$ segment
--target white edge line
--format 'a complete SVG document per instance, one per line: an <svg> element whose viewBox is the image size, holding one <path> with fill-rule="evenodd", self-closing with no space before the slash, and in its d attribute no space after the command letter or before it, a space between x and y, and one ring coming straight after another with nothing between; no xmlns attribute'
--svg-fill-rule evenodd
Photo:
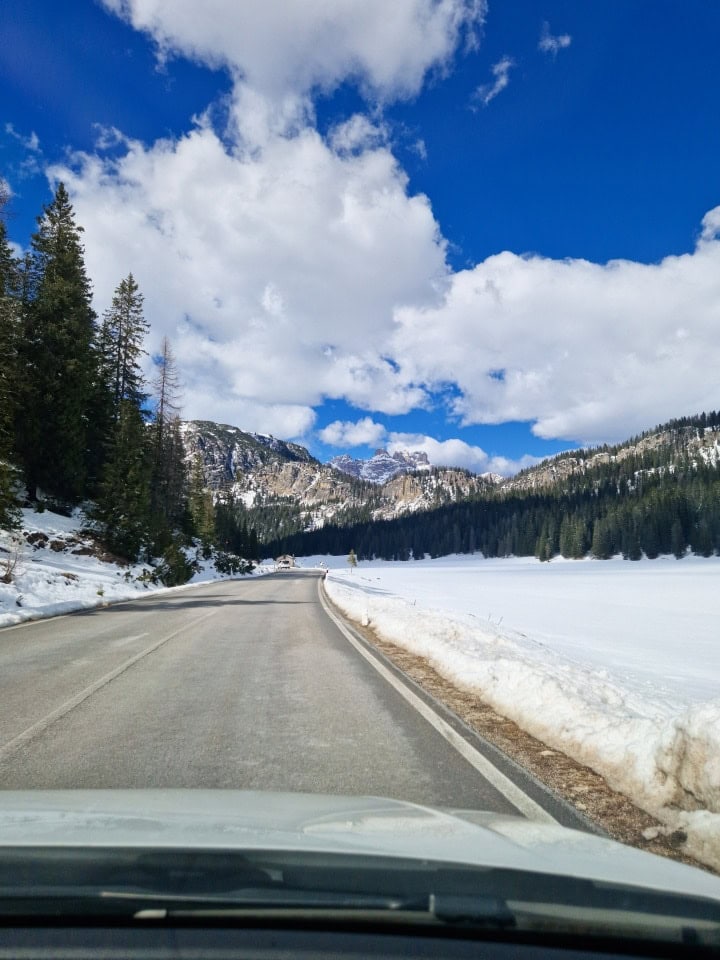
<svg viewBox="0 0 720 960"><path fill-rule="evenodd" d="M4 759L25 744L40 734L55 722L60 719L87 699L104 686L119 676L136 663L153 652L185 630L195 626L216 613L218 607L189 624L184 625L133 656L100 678L71 698L63 703L59 707L0 747L0 760Z"/></svg>
<svg viewBox="0 0 720 960"><path fill-rule="evenodd" d="M451 745L521 813L530 820L548 823L557 823L556 819L525 793L482 754L471 745L424 701L420 698L386 667L352 635L330 607L323 595L321 580L318 580L318 593L323 609L350 643L376 670Z"/></svg>

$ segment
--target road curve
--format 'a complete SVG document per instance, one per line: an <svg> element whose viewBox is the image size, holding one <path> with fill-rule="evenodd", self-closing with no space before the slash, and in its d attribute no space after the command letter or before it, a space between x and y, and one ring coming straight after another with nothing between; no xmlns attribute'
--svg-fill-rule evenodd
<svg viewBox="0 0 720 960"><path fill-rule="evenodd" d="M237 581L225 581L0 631L0 789L198 787L379 795L433 805L515 814L519 810L459 749L384 677L325 613L318 599L317 574L294 572Z"/></svg>

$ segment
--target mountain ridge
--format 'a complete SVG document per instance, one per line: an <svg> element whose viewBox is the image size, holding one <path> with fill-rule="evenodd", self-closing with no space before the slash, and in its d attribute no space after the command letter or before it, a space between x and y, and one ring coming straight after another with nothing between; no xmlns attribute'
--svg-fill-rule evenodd
<svg viewBox="0 0 720 960"><path fill-rule="evenodd" d="M218 498L240 504L262 542L279 542L288 537L322 529L393 521L467 503L480 508L512 497L593 495L593 491L635 486L647 478L670 471L720 466L720 413L671 421L615 446L582 448L557 455L503 480L457 468L431 466L424 455L376 453L374 480L362 475L364 461L352 460L354 473L317 460L304 447L261 434L247 433L233 426L205 421L187 421L182 429L188 460L200 456L206 487Z"/></svg>

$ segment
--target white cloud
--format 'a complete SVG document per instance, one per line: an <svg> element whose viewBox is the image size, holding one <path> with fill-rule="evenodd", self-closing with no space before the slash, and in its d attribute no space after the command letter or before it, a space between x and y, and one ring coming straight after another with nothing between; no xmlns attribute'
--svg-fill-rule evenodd
<svg viewBox="0 0 720 960"><path fill-rule="evenodd" d="M427 161L428 156L427 146L423 138L418 138L414 143L411 148L416 155L423 161Z"/></svg>
<svg viewBox="0 0 720 960"><path fill-rule="evenodd" d="M127 146L128 142L122 131L115 127L98 123L94 123L93 127L95 131L95 149L102 151L107 150L119 146Z"/></svg>
<svg viewBox="0 0 720 960"><path fill-rule="evenodd" d="M154 350L163 334L170 337L192 385L184 402L187 416L197 416L195 396L213 394L246 410L248 403L308 409L328 396L343 397L362 408L401 414L427 401L424 390L403 380L384 352L397 304L437 302L446 279L445 247L426 196L407 194L407 178L388 148L376 140L375 127L359 118L324 140L314 128L305 125L290 137L270 130L258 111L252 116L252 134L231 105L231 119L239 132L235 148L229 149L205 117L179 140L162 140L149 147L127 139L121 157L83 154L49 172L66 182L85 233L87 270L93 279L97 309L102 312L120 278L132 270L145 294ZM251 139L259 131L260 146Z"/></svg>
<svg viewBox="0 0 720 960"><path fill-rule="evenodd" d="M5 135L15 141L23 148L24 154L21 160L9 163L8 170L12 172L13 176L20 180L42 174L43 152L41 148L40 141L34 130L27 135L20 132L8 121L3 127Z"/></svg>
<svg viewBox="0 0 720 960"><path fill-rule="evenodd" d="M492 66L491 71L494 78L493 82L479 86L476 90L473 99L478 100L485 106L507 87L509 83L509 75L510 71L515 65L513 60L509 57L505 56L498 62Z"/></svg>
<svg viewBox="0 0 720 960"><path fill-rule="evenodd" d="M568 34L551 35L549 25L546 21L543 25L538 45L538 49L545 53L550 53L554 58L560 50L569 47L572 41L572 37Z"/></svg>
<svg viewBox="0 0 720 960"><path fill-rule="evenodd" d="M22 134L15 130L13 124L9 122L5 124L5 132L10 136L17 141L27 150L32 153L36 153L40 152L40 142L37 134L33 131L27 136Z"/></svg>
<svg viewBox="0 0 720 960"><path fill-rule="evenodd" d="M386 129L381 125L373 123L365 116L361 114L355 114L348 120L334 127L330 132L329 141L333 150L339 154L359 152L376 147L386 142L388 138Z"/></svg>
<svg viewBox="0 0 720 960"><path fill-rule="evenodd" d="M703 234L693 253L668 257L656 265L617 260L604 265L581 260L559 260L502 253L455 275L442 306L400 309L393 354L403 358L405 377L430 389L452 382L461 391L454 408L466 424L535 420L534 432L541 437L596 442L617 440L669 418L719 407L716 371L720 366L720 242L713 237L720 226L720 207L705 216Z"/></svg>
<svg viewBox="0 0 720 960"><path fill-rule="evenodd" d="M319 436L323 443L336 447L373 446L379 446L385 439L387 434L385 426L374 421L369 417L365 417L357 421L334 421L319 432Z"/></svg>
<svg viewBox="0 0 720 960"><path fill-rule="evenodd" d="M720 236L720 205L706 213L702 220L701 227L701 241L712 241Z"/></svg>
<svg viewBox="0 0 720 960"><path fill-rule="evenodd" d="M463 39L471 41L485 14L485 0L358 0L207 0L202 4L183 0L103 0L106 7L155 39L162 56L181 54L213 66L225 66L243 76L248 85L275 102L290 94L306 93L315 88L331 89L347 78L357 79L366 92L382 100L417 94L429 69L447 64Z"/></svg>
<svg viewBox="0 0 720 960"><path fill-rule="evenodd" d="M420 451L426 453L431 464L438 466L451 466L463 468L476 473L492 472L505 476L511 475L538 462L540 459L527 455L518 460L512 460L504 457L490 456L480 447L469 444L457 438L440 441L426 435L405 433L391 433L387 447L390 452L405 451Z"/></svg>

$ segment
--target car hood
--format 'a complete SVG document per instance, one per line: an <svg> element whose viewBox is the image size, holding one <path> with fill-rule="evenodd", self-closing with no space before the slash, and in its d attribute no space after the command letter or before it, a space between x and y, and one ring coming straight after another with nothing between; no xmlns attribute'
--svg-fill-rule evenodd
<svg viewBox="0 0 720 960"><path fill-rule="evenodd" d="M481 812L438 809L390 799L224 790L122 790L68 791L0 791L0 858L4 847L85 847L299 851L373 855L525 871L630 885L654 890L715 898L720 904L720 879L710 873L631 848L604 838L550 824Z"/></svg>

